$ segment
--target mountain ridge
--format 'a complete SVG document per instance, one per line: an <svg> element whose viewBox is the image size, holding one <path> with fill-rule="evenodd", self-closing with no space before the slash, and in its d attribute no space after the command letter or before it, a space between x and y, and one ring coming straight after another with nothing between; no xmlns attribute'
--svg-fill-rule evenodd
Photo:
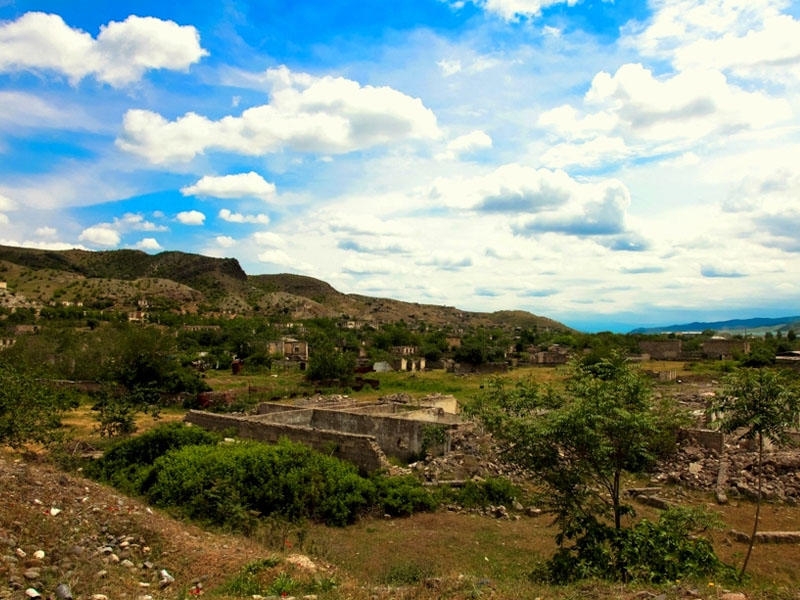
<svg viewBox="0 0 800 600"><path fill-rule="evenodd" d="M781 331L793 328L800 329L800 316L789 316L785 317L756 317L744 319L734 319L711 322L695 322L657 327L645 327L633 329L630 333L635 334L673 333L713 330L721 332L742 332L749 331L753 333L767 331Z"/></svg>
<svg viewBox="0 0 800 600"><path fill-rule="evenodd" d="M295 320L324 317L378 324L400 321L458 328L466 326L490 326L539 328L544 330L573 331L569 327L557 321L528 312L507 310L490 313L467 311L453 307L342 293L326 282L312 277L290 273L247 275L236 258L219 258L168 250L154 255L131 249L100 251L78 250L47 250L0 245L0 278L7 282L6 297L16 295L33 305L76 305L132 311L145 307L193 313L259 316L283 320Z"/></svg>

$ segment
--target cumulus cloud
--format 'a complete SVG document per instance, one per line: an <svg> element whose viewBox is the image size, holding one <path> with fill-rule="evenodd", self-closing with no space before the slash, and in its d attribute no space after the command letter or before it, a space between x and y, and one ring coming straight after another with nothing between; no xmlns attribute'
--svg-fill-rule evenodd
<svg viewBox="0 0 800 600"><path fill-rule="evenodd" d="M693 69L662 77L656 77L651 70L638 63L622 65L614 74L602 71L595 76L584 98L586 112L582 114L572 106L564 105L543 113L537 124L564 140L543 155L543 163L553 166L565 166L571 164L594 166L622 159L632 155L644 156L685 150L704 139L772 126L791 118L792 111L787 99L772 97L759 91L749 91L730 83L723 73L709 69Z"/></svg>
<svg viewBox="0 0 800 600"><path fill-rule="evenodd" d="M595 184L578 184L578 194L571 197L570 202L565 203L556 210L543 211L530 217L521 217L512 228L517 235L529 235L550 232L579 236L596 236L619 235L627 232L625 221L626 211L630 204L630 195L628 189L618 180L610 180Z"/></svg>
<svg viewBox="0 0 800 600"><path fill-rule="evenodd" d="M121 238L120 233L110 226L101 224L84 229L79 236L79 240L85 242L98 246L115 247L119 245Z"/></svg>
<svg viewBox="0 0 800 600"><path fill-rule="evenodd" d="M165 226L159 225L147 220L141 214L133 213L127 213L120 217L114 218L112 222L100 223L84 229L78 239L99 246L114 247L120 244L123 234L135 231L160 232L168 230ZM55 230L48 227L38 228L36 234L42 236L55 235ZM137 244L151 244L150 240L154 238L145 238ZM146 249L156 249L154 248L142 248Z"/></svg>
<svg viewBox="0 0 800 600"><path fill-rule="evenodd" d="M342 77L316 77L281 67L267 71L264 80L271 88L271 100L269 104L249 108L237 116L226 116L218 121L191 112L171 122L153 111L137 109L128 111L123 118L123 132L116 142L121 149L139 155L156 164L188 161L209 150L215 150L250 155L259 155L286 150L315 153L340 154L410 139L437 139L440 134L434 113L417 98L413 98L389 87L363 86L356 82Z"/></svg>
<svg viewBox="0 0 800 600"><path fill-rule="evenodd" d="M198 226L203 225L206 217L202 212L194 210L189 211L184 211L180 212L176 215L176 219L181 223L185 225Z"/></svg>
<svg viewBox="0 0 800 600"><path fill-rule="evenodd" d="M265 214L247 215L233 212L228 209L221 209L218 214L219 218L227 222L236 223L269 224L270 220L269 216Z"/></svg>
<svg viewBox="0 0 800 600"><path fill-rule="evenodd" d="M440 154L437 158L444 159L450 159L457 158L463 155L491 148L493 144L492 138L488 134L481 130L476 130L458 137L449 142L444 153Z"/></svg>
<svg viewBox="0 0 800 600"><path fill-rule="evenodd" d="M788 4L782 0L753 0L749 2L738 0L656 0L651 3L653 16L647 23L632 31L626 41L646 55L671 61L677 70L693 69L699 66L710 67L744 78L785 82L790 77L796 79L800 76L800 22L793 15L783 13Z"/></svg>
<svg viewBox="0 0 800 600"><path fill-rule="evenodd" d="M147 70L156 69L186 70L208 53L201 47L197 30L191 26L181 26L172 21L132 15L120 22L112 21L101 27L97 39L83 31L69 27L59 15L30 11L15 21L0 25L0 72L10 72L26 70L41 71L53 71L65 75L74 86L85 77L92 75L98 80L115 87L125 86L139 80Z"/></svg>
<svg viewBox="0 0 800 600"><path fill-rule="evenodd" d="M228 199L247 197L253 197L268 201L273 199L276 189L274 184L266 181L262 176L254 172L252 172L220 176L205 176L192 185L181 188L181 192L185 197L189 195Z"/></svg>
<svg viewBox="0 0 800 600"><path fill-rule="evenodd" d="M137 242L136 247L142 250L149 251L158 251L163 249L156 239L151 237L147 237L149 238L144 238Z"/></svg>
<svg viewBox="0 0 800 600"><path fill-rule="evenodd" d="M215 241L217 245L223 248L228 248L232 247L236 245L236 240L229 236L216 236Z"/></svg>

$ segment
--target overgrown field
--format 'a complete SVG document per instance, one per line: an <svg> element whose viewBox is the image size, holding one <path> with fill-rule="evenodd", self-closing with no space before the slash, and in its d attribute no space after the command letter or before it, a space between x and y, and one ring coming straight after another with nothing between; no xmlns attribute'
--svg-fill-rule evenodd
<svg viewBox="0 0 800 600"><path fill-rule="evenodd" d="M288 443L270 447L240 442L221 442L218 436L163 423L179 421L183 413L177 408L162 412L160 423L140 416L138 436L123 444L111 445L95 433L86 403L65 420L71 439L53 456L73 471L72 475L55 470L47 453L1 454L2 489L0 499L0 598L25 598L25 587L39 586L43 595L52 595L57 583L69 583L75 598L90 598L97 593L112 598L183 598L201 594L216 598L307 596L331 600L513 598L665 598L722 598L727 591L744 593L748 599L800 599L800 545L755 545L748 578L740 582L703 578L657 583L639 581L625 585L593 580L562 586L548 586L530 577L540 563L557 549L551 515L536 511L536 497L506 481L480 482L458 490L434 491L409 480L384 477L363 478L347 465ZM738 566L747 547L732 536L731 530L748 531L752 525L753 503L740 497L718 506L709 494L668 487L664 494L673 502L719 514L721 528L705 532L721 561ZM488 377L434 372L373 374L381 382L380 390L345 391L351 397L368 401L387 394L406 393L415 398L437 392L466 398L481 391ZM298 392L301 374L275 371L240 375L218 374L206 378L214 390L250 389L251 402L277 395L289 398ZM800 508L783 504L764 505L760 530L794 530L800 528ZM509 378L558 381L559 369L514 370ZM105 449L104 459L86 464L77 456L86 449ZM657 519L660 511L635 502L636 518ZM656 390L668 395L681 385L669 382ZM627 486L648 486L647 478L627 480ZM673 364L648 366L654 370L676 369ZM165 584L160 570L165 569L175 581ZM45 553L42 559L31 558L38 549ZM85 473L103 483L82 479ZM119 566L126 557L132 566ZM33 568L39 577L26 577ZM502 503L507 511L492 509ZM679 366L681 375L693 375Z"/></svg>

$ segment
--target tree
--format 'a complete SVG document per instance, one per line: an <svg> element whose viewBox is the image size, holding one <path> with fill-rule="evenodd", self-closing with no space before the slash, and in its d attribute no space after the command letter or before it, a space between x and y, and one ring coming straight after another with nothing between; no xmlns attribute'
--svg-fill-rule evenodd
<svg viewBox="0 0 800 600"><path fill-rule="evenodd" d="M344 385L348 384L352 379L354 375L356 360L352 353L340 351L331 344L324 344L314 349L310 356L306 378L312 381L327 382L337 381Z"/></svg>
<svg viewBox="0 0 800 600"><path fill-rule="evenodd" d="M725 433L739 432L741 439L754 440L757 446L757 456L756 473L757 480L756 507L752 533L745 558L740 571L740 577L744 575L753 547L758 528L762 495L763 463L764 444L766 440L777 446L783 445L789 442L788 431L797 421L800 411L800 390L790 384L780 372L772 369L762 368L758 369L742 369L731 374L725 382L723 393L710 409L711 413L719 415L718 428Z"/></svg>
<svg viewBox="0 0 800 600"><path fill-rule="evenodd" d="M21 446L28 442L45 443L54 440L54 435L60 426L62 413L73 405L66 393L59 391L41 379L30 373L25 373L6 361L0 361L0 445Z"/></svg>
<svg viewBox="0 0 800 600"><path fill-rule="evenodd" d="M624 473L639 473L652 466L660 454L675 446L678 418L675 412L653 406L647 379L618 353L591 363L573 362L563 391L542 388L531 382L519 382L509 389L501 379L495 379L466 409L476 416L495 437L506 445L506 454L510 460L528 469L547 489L547 496L560 530L556 540L560 549L549 565L559 581L574 576L596 575L625 579L629 576L626 548L637 538L623 531L623 517L633 512L623 501L622 486ZM687 530L679 543L692 544Z"/></svg>

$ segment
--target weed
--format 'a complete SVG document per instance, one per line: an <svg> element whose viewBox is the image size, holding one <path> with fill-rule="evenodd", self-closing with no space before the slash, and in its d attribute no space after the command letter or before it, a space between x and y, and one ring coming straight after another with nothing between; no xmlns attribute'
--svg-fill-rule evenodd
<svg viewBox="0 0 800 600"><path fill-rule="evenodd" d="M429 578L434 574L428 565L421 565L416 562L402 562L390 566L384 578L385 583L392 585L416 585Z"/></svg>

